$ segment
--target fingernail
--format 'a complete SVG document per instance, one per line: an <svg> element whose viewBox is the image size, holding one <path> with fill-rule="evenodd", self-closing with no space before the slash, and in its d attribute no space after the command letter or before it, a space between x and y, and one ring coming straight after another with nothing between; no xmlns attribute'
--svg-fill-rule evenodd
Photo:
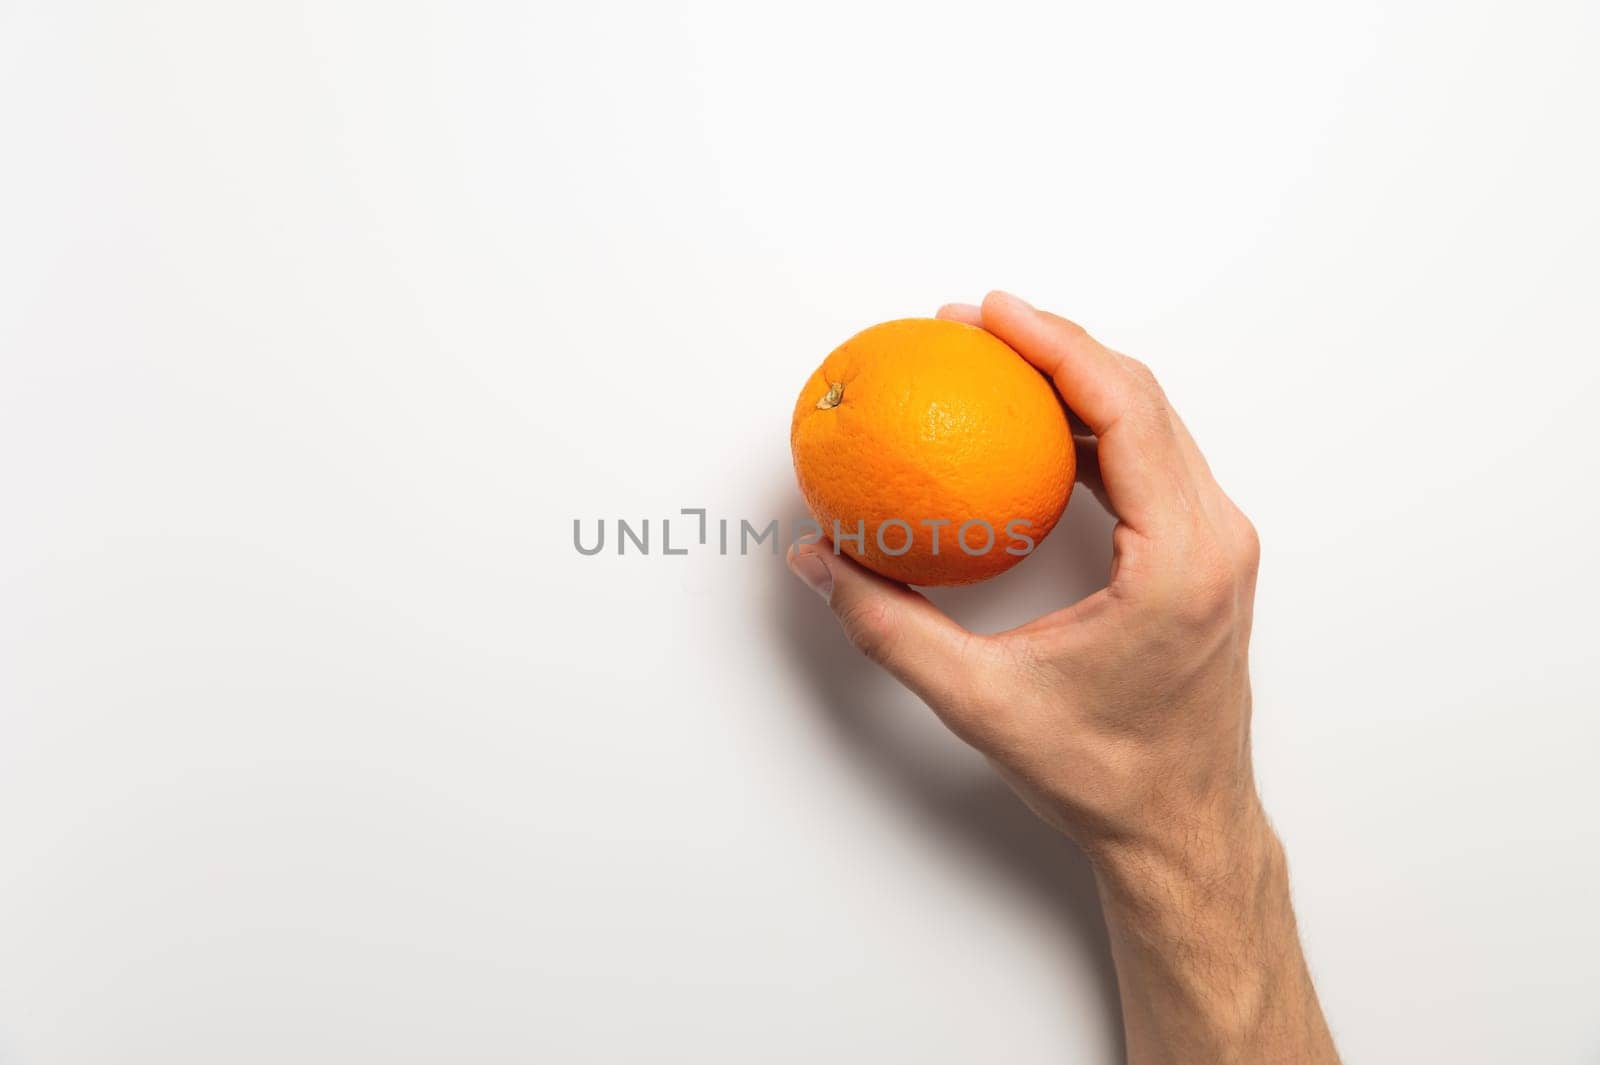
<svg viewBox="0 0 1600 1065"><path fill-rule="evenodd" d="M833 581L832 575L825 561L816 552L806 552L792 551L788 557L788 566L795 575L827 602L831 596Z"/></svg>
<svg viewBox="0 0 1600 1065"><path fill-rule="evenodd" d="M1009 292L1002 290L994 290L991 295L1017 304L1026 309L1031 311L1036 309L1029 302Z"/></svg>
<svg viewBox="0 0 1600 1065"><path fill-rule="evenodd" d="M937 313L939 317L955 316L963 318L975 316L981 316L981 310L979 306L967 303L954 302L945 304L940 307Z"/></svg>

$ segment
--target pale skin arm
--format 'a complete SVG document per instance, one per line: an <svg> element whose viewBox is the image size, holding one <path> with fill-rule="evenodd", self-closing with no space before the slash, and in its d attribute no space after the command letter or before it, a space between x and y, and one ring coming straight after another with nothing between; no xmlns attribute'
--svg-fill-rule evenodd
<svg viewBox="0 0 1600 1065"><path fill-rule="evenodd" d="M1286 862L1255 793L1249 738L1251 702L1247 655L1259 547L1254 529L1215 482L1201 453L1146 367L1101 345L1076 325L1004 294L992 292L981 306L949 305L939 315L988 328L1045 373L1094 437L1080 441L1080 475L1117 517L1112 571L1106 589L1010 632L985 637L967 632L916 592L876 576L821 544L800 546L790 554L790 568L828 601L852 642L920 696L958 736L981 751L1036 814L1077 842L1094 865L1113 947L1130 1065L1338 1063L1306 966L1290 903Z"/></svg>

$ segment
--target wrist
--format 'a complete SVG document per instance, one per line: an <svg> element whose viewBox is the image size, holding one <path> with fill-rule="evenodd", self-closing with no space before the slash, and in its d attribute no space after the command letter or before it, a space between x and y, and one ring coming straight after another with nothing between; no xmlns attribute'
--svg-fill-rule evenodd
<svg viewBox="0 0 1600 1065"><path fill-rule="evenodd" d="M1147 831L1104 841L1090 848L1102 896L1108 904L1145 911L1171 909L1197 917L1210 904L1245 905L1262 887L1286 876L1282 848L1253 792L1212 816L1172 822Z"/></svg>

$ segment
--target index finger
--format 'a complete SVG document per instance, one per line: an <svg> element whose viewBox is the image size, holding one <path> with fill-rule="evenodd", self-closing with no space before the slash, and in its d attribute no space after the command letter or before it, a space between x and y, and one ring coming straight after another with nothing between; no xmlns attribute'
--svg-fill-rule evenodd
<svg viewBox="0 0 1600 1065"><path fill-rule="evenodd" d="M1159 385L1145 367L1101 345L1078 324L1036 309L1016 296L994 291L984 299L981 323L1051 379L1060 395L1097 436L1100 470L1107 494L1118 519L1141 534L1149 534L1181 518L1190 518L1200 511L1199 497Z"/></svg>

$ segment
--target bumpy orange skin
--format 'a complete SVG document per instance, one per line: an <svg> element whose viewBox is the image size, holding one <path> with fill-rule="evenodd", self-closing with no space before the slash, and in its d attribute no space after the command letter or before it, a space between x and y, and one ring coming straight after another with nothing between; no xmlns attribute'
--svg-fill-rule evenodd
<svg viewBox="0 0 1600 1065"><path fill-rule="evenodd" d="M967 584L993 577L1025 558L1027 544L1008 534L1008 525L1038 544L1056 524L1067 503L1076 473L1073 443L1064 408L1050 383L1019 355L990 333L967 324L935 319L903 319L872 326L833 350L799 393L791 425L791 444L799 486L814 517L840 550L880 574L905 583L926 586ZM957 530L977 518L995 531L989 550L972 555L957 543ZM980 525L967 528L966 545L976 553L988 538ZM899 555L907 532L891 518L911 526L911 546ZM818 408L838 384L837 406ZM864 522L862 543L851 538ZM924 521L948 521L936 530Z"/></svg>

